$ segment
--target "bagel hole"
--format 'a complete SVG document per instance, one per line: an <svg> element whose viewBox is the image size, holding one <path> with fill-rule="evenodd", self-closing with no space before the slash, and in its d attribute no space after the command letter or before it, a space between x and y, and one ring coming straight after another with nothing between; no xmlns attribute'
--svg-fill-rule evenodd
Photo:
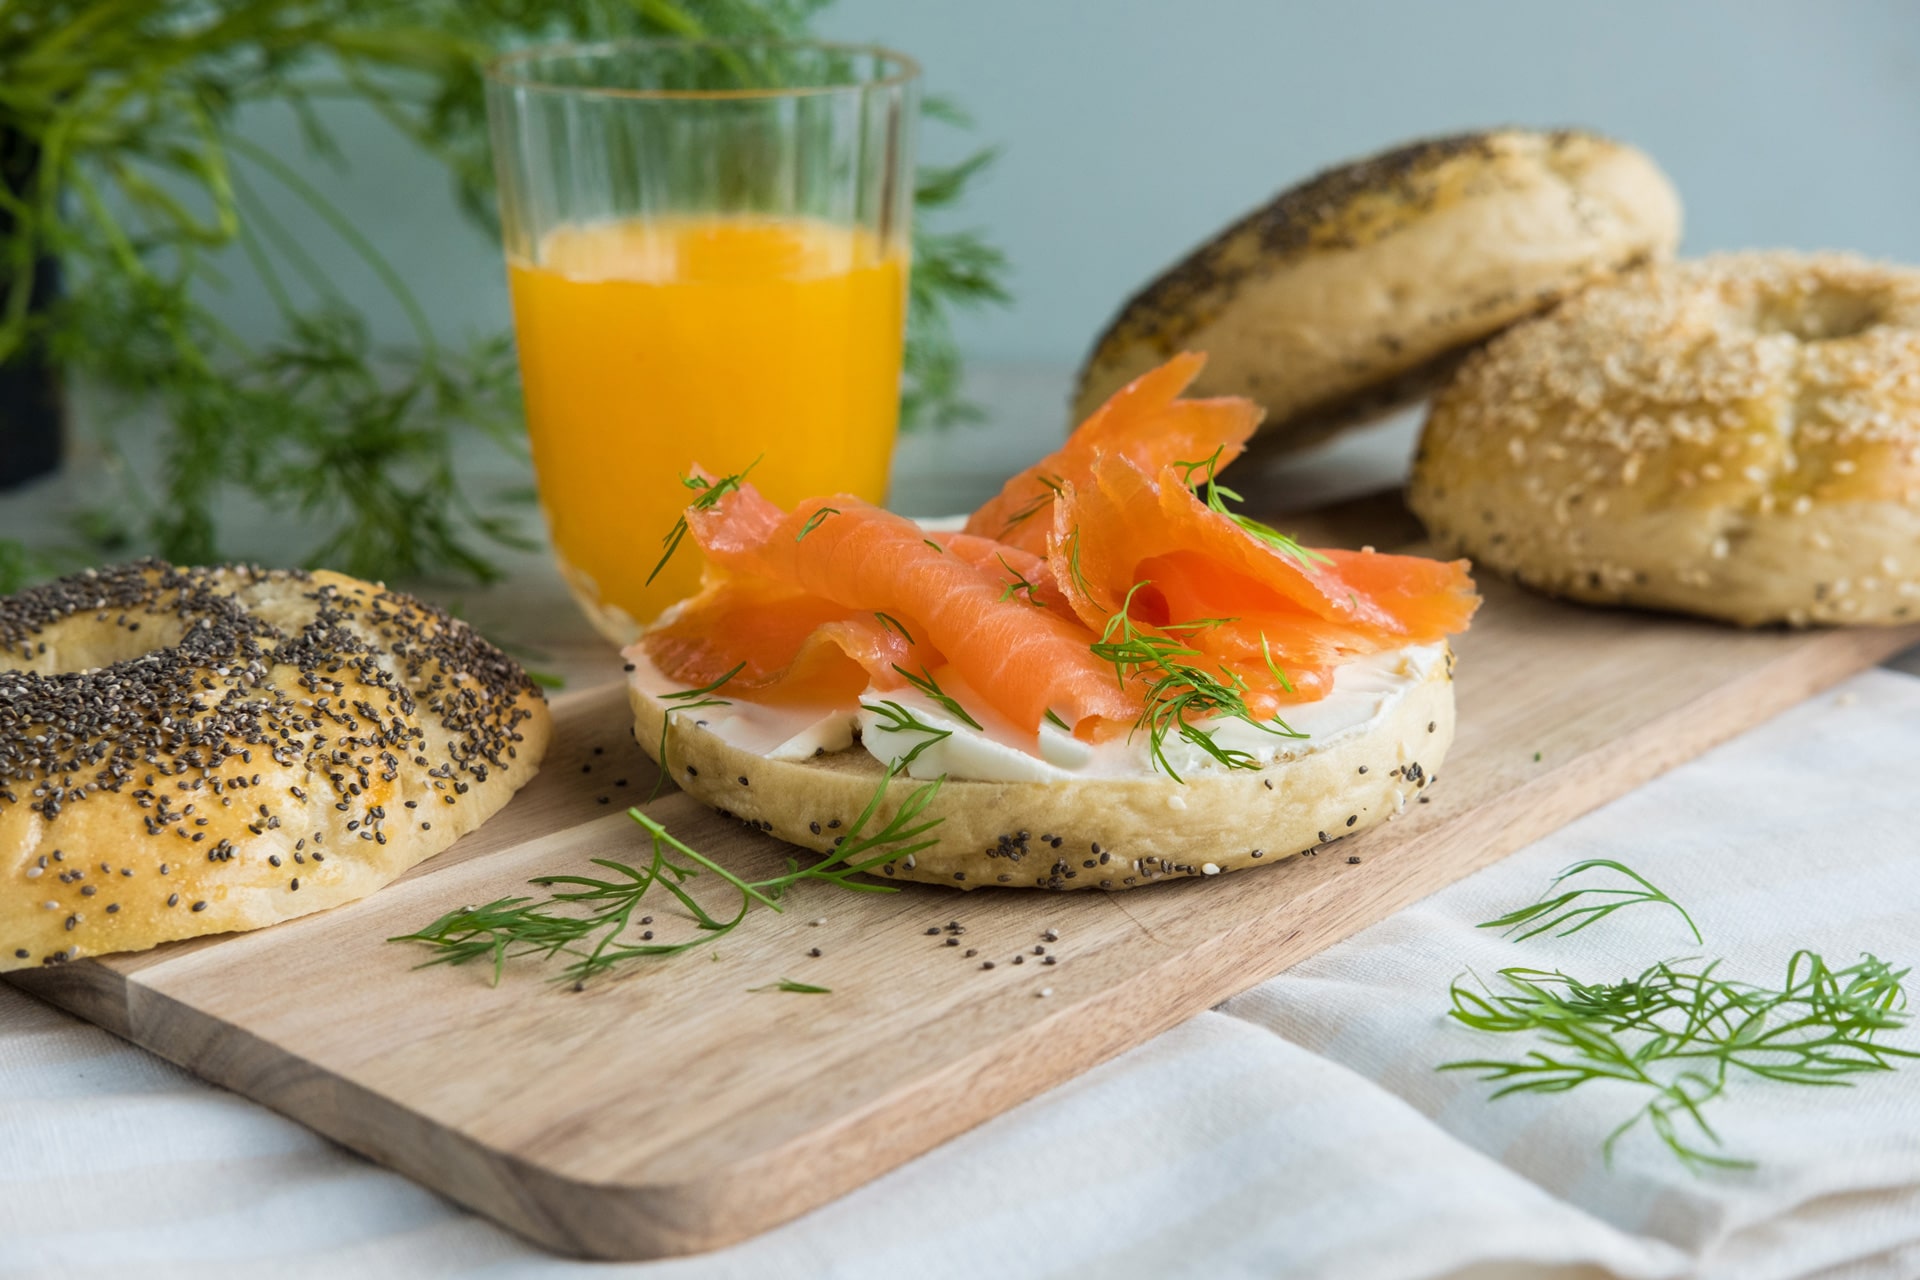
<svg viewBox="0 0 1920 1280"><path fill-rule="evenodd" d="M140 658L155 650L175 647L185 636L185 623L178 615L131 610L111 612L103 622L94 611L70 615L45 626L30 642L31 653L0 653L0 669L24 671L46 676L81 673Z"/></svg>
<svg viewBox="0 0 1920 1280"><path fill-rule="evenodd" d="M1762 334L1786 333L1807 344L1855 337L1873 327L1881 320L1882 306L1877 297L1828 289L1821 289L1806 295L1773 299L1763 303L1754 327Z"/></svg>

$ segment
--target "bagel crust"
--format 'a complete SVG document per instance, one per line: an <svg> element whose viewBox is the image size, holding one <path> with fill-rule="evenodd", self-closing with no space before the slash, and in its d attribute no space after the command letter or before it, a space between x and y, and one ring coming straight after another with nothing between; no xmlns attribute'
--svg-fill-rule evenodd
<svg viewBox="0 0 1920 1280"><path fill-rule="evenodd" d="M936 845L875 869L875 875L960 888L1129 889L1172 878L1187 878L1267 865L1387 820L1434 780L1454 733L1450 653L1363 730L1335 736L1327 745L1256 771L1212 770L1188 774L1183 784L1161 774L1054 782L944 781L916 821L938 820ZM850 749L801 761L772 760L729 744L684 713L675 718L666 740L666 769L681 789L712 808L789 843L827 853L847 834L883 782L884 767L863 748ZM665 704L635 680L628 681L639 743L659 761ZM894 779L862 835L878 832L925 781Z"/></svg>
<svg viewBox="0 0 1920 1280"><path fill-rule="evenodd" d="M1415 463L1409 501L1439 544L1540 590L1582 601L1684 611L1742 624L1885 624L1911 619L1920 600L1920 272L1844 256L1775 252L1732 255L1650 268L1585 292L1545 316L1510 330L1467 361L1432 406Z"/></svg>
<svg viewBox="0 0 1920 1280"><path fill-rule="evenodd" d="M0 602L0 970L148 948L169 940L259 927L361 898L445 847L499 809L538 768L551 724L542 695L521 669L462 623L412 598L335 573L190 568L143 561L75 575Z"/></svg>
<svg viewBox="0 0 1920 1280"><path fill-rule="evenodd" d="M1413 401L1443 379L1467 347L1585 286L1633 264L1671 256L1680 236L1680 203L1669 181L1642 152L1587 132L1504 130L1423 141L1322 173L1247 215L1157 278L1127 302L1097 342L1080 374L1073 415L1082 421L1122 385L1183 349L1207 351L1210 359L1191 394L1248 396L1266 407L1263 436L1279 448L1298 449Z"/></svg>

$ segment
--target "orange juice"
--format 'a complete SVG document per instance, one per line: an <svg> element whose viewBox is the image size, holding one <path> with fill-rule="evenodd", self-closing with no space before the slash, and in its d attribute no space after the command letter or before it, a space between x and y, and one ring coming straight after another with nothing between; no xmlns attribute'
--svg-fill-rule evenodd
<svg viewBox="0 0 1920 1280"><path fill-rule="evenodd" d="M699 550L688 541L648 586L665 536L693 495L680 481L696 463L716 475L737 472L756 462L750 479L782 506L822 493L849 492L876 503L884 498L897 418L907 279L904 253L885 253L871 233L806 220L719 216L560 226L540 242L537 263L509 260L509 275L527 412L540 498L563 574L603 631L621 641L699 584Z"/></svg>

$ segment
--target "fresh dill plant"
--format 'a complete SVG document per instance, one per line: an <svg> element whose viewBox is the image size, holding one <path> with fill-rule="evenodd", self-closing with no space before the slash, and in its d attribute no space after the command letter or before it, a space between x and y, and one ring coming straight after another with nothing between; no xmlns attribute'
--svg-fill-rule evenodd
<svg viewBox="0 0 1920 1280"><path fill-rule="evenodd" d="M1186 741L1226 769L1259 769L1259 759L1243 749L1222 746L1202 722L1222 718L1239 720L1278 737L1305 738L1277 716L1265 721L1255 717L1246 701L1247 686L1243 678L1222 663L1217 676L1190 661L1205 656L1176 635L1221 625L1226 619L1203 619L1171 624L1151 630L1141 628L1129 616L1133 597L1149 583L1143 581L1132 586L1121 606L1106 622L1100 640L1089 647L1096 658L1113 666L1117 682L1124 688L1131 679L1145 682L1143 708L1132 732L1146 732L1153 765L1177 781L1184 781L1165 752L1169 736Z"/></svg>
<svg viewBox="0 0 1920 1280"><path fill-rule="evenodd" d="M648 801L658 798L670 773L668 754L670 731L674 715L711 707L723 707L732 705L730 701L711 696L735 677L747 665L743 661L717 679L704 686L663 695L662 701L671 704L664 710L655 784Z"/></svg>
<svg viewBox="0 0 1920 1280"><path fill-rule="evenodd" d="M1612 859L1587 859L1570 866L1552 879L1547 895L1539 901L1477 925L1484 929L1506 929L1516 942L1558 929L1557 938L1574 934L1628 906L1640 904L1664 905L1672 908L1685 921L1696 943L1704 942L1699 929L1686 909L1634 870ZM1610 870L1631 879L1636 887L1613 887L1586 885L1555 894L1551 890L1576 877L1595 870Z"/></svg>
<svg viewBox="0 0 1920 1280"><path fill-rule="evenodd" d="M831 994L831 988L814 984L806 983L784 977L775 983L748 989L749 993L758 993L771 991L789 993L812 994Z"/></svg>
<svg viewBox="0 0 1920 1280"><path fill-rule="evenodd" d="M1024 593L1027 602L1035 607L1044 608L1045 604L1038 596L1039 585L1027 579L1021 573L1006 561L1004 554L997 554L996 558L1002 566L1012 577L1012 581L1006 585L998 599L1002 603Z"/></svg>
<svg viewBox="0 0 1920 1280"><path fill-rule="evenodd" d="M639 808L628 809L628 816L649 834L652 857L641 867L602 857L590 860L610 876L551 875L532 878L530 885L555 890L543 898L516 896L451 911L417 932L387 939L430 947L432 954L422 965L490 962L496 986L509 959L529 957L566 962L557 978L579 987L628 961L681 954L712 943L736 930L757 905L781 913L784 896L797 884L815 882L854 892L895 892L895 887L858 878L882 865L933 846L939 837L929 835L944 819L921 817L946 779L935 779L914 789L886 822L867 834L901 766L889 767L869 803L828 857L808 867L789 857L785 873L758 880L742 878L684 842ZM657 887L690 915L694 934L677 942L629 937L635 914ZM686 886L701 875L711 876L739 896L733 914L711 912Z"/></svg>
<svg viewBox="0 0 1920 1280"><path fill-rule="evenodd" d="M1906 1027L1905 970L1870 955L1837 970L1816 953L1801 949L1789 959L1783 985L1772 989L1720 977L1720 963L1689 959L1661 962L1622 982L1590 984L1558 971L1507 967L1496 974L1503 989L1452 983L1450 1018L1477 1031L1528 1037L1535 1045L1514 1060L1480 1059L1443 1063L1441 1070L1469 1071L1497 1085L1493 1099L1519 1093L1558 1094L1608 1080L1642 1090L1647 1100L1608 1134L1602 1149L1610 1164L1617 1142L1643 1122L1690 1172L1751 1167L1751 1162L1730 1155L1703 1110L1741 1076L1812 1087L1847 1086L1860 1074L1890 1070L1920 1053L1879 1043L1878 1036Z"/></svg>
<svg viewBox="0 0 1920 1280"><path fill-rule="evenodd" d="M918 676L897 664L893 664L892 669L923 695L937 703L958 719L975 730L981 730L982 726L965 709L957 700L943 691L932 676L924 667Z"/></svg>
<svg viewBox="0 0 1920 1280"><path fill-rule="evenodd" d="M468 441L491 439L517 461L526 453L512 345L501 333L450 343L437 329L379 227L361 228L331 194L352 153L336 132L344 111L375 115L450 179L462 211L490 232L496 219L481 66L498 49L553 40L586 43L635 37L806 38L822 0L221 0L39 0L0 6L0 261L0 362L34 358L163 412L150 440L109 429L103 444L124 459L125 494L89 513L94 555L149 548L184 564L221 560L229 496L241 493L313 533L308 557L372 579L445 571L484 580L499 575L494 546L520 547L524 484L482 494L455 464ZM950 165L924 165L918 173L902 402L902 424L942 424L979 416L960 396L962 364L949 324L955 309L1005 302L1006 259L977 232L941 225L995 157L982 149ZM223 322L209 299L245 287L271 300L278 323L244 333ZM299 130L299 150L262 146L235 125L264 104L290 113ZM307 248L321 237L343 246L374 284L355 294ZM399 309L407 336L393 345L375 341L366 317L376 305ZM942 127L969 127L950 101L925 100L923 118ZM66 288L48 303L43 264L57 264Z"/></svg>
<svg viewBox="0 0 1920 1280"><path fill-rule="evenodd" d="M1203 501L1208 508L1225 517L1257 540L1308 569L1331 562L1328 557L1301 544L1291 537L1228 507L1227 502L1239 503L1245 501L1239 493L1217 482L1216 473L1220 465L1224 445L1207 458L1194 461L1178 461L1170 464L1181 471L1188 488L1204 489ZM1195 473L1205 472L1197 482Z"/></svg>
<svg viewBox="0 0 1920 1280"><path fill-rule="evenodd" d="M690 531L685 511L702 511L710 509L728 494L736 491L765 455L761 455L741 471L711 482L699 475L689 474L681 478L682 485L696 494L662 540L663 554L646 579L646 584L651 584L677 551Z"/></svg>

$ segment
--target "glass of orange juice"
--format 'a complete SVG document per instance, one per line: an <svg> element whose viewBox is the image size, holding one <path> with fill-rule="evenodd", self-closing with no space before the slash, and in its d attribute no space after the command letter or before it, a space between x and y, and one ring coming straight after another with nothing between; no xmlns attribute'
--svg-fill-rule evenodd
<svg viewBox="0 0 1920 1280"><path fill-rule="evenodd" d="M698 551L689 543L651 579L668 533L693 495L681 481L696 465L715 475L743 472L781 504L832 491L884 499L898 413L909 261L918 66L878 47L764 42L638 41L523 50L488 68L489 111L520 366L539 494L561 573L600 631L621 644L699 582Z"/></svg>

